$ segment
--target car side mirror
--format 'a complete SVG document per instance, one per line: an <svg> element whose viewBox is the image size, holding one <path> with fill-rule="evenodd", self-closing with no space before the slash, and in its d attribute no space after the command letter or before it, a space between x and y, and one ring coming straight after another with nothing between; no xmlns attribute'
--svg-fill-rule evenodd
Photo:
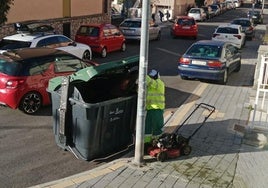
<svg viewBox="0 0 268 188"><path fill-rule="evenodd" d="M67 45L71 46L75 46L73 47L77 46L77 44L74 40L73 42L71 42Z"/></svg>

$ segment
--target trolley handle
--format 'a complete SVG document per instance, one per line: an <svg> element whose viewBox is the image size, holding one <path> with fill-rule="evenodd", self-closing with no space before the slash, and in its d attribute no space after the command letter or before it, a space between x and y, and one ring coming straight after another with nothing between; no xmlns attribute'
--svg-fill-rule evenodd
<svg viewBox="0 0 268 188"><path fill-rule="evenodd" d="M198 106L207 110L211 112L214 112L216 108L213 106L205 103L201 103L199 104L198 105Z"/></svg>

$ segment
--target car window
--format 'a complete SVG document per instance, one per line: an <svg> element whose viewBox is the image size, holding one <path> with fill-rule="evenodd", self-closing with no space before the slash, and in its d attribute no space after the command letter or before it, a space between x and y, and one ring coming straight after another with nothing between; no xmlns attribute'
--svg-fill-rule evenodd
<svg viewBox="0 0 268 188"><path fill-rule="evenodd" d="M225 27L221 27L219 28L218 28L216 32L219 33L234 34L238 34L239 32L237 28Z"/></svg>
<svg viewBox="0 0 268 188"><path fill-rule="evenodd" d="M221 48L217 46L207 45L200 45L199 44L192 46L186 53L187 55L201 57L207 57L216 58L220 57L221 53Z"/></svg>
<svg viewBox="0 0 268 188"><path fill-rule="evenodd" d="M108 28L110 27L104 27L103 30L104 36L111 36L112 34L110 29Z"/></svg>
<svg viewBox="0 0 268 188"><path fill-rule="evenodd" d="M188 12L193 13L200 13L200 10L198 9L192 9Z"/></svg>
<svg viewBox="0 0 268 188"><path fill-rule="evenodd" d="M55 59L55 72L74 72L86 67L86 65L80 60L72 56L64 55L66 56L57 56Z"/></svg>
<svg viewBox="0 0 268 188"><path fill-rule="evenodd" d="M122 27L139 28L141 27L141 22L139 21L126 21L122 23L121 26Z"/></svg>
<svg viewBox="0 0 268 188"><path fill-rule="evenodd" d="M50 37L42 39L37 43L36 47L52 47L52 48L56 47L55 45L59 43L58 38L55 36L51 37Z"/></svg>
<svg viewBox="0 0 268 188"><path fill-rule="evenodd" d="M245 27L246 26L250 26L250 21L246 20L234 20L233 23L234 24L240 25Z"/></svg>
<svg viewBox="0 0 268 188"><path fill-rule="evenodd" d="M0 62L0 73L2 73L12 76L20 76L21 69L22 67L20 63L12 61L9 60L1 57Z"/></svg>
<svg viewBox="0 0 268 188"><path fill-rule="evenodd" d="M194 19L178 19L177 24L182 25L195 25L195 23Z"/></svg>
<svg viewBox="0 0 268 188"><path fill-rule="evenodd" d="M3 50L11 49L26 48L30 47L31 43L31 42L18 41L12 40L8 40L2 39L0 42L0 49Z"/></svg>
<svg viewBox="0 0 268 188"><path fill-rule="evenodd" d="M100 31L98 27L90 26L81 26L78 31L77 34L79 35L83 35L95 37L99 36L99 31Z"/></svg>
<svg viewBox="0 0 268 188"><path fill-rule="evenodd" d="M29 63L28 68L27 68L29 72L29 75L36 75L44 73L49 67L49 66L53 61L54 60L50 57L43 57L45 58L41 58L29 60L28 59ZM25 70L26 68L28 66L25 66Z"/></svg>

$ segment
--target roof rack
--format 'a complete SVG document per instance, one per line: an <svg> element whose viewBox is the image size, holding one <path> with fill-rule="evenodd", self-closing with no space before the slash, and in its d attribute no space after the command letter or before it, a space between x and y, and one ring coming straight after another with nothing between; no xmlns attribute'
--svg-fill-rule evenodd
<svg viewBox="0 0 268 188"><path fill-rule="evenodd" d="M28 24L20 23L16 23L15 22L14 27L17 32L17 33L34 34L39 34L43 35L50 34L54 34L56 33L53 27L49 25L41 23L35 22L33 23L26 23Z"/></svg>

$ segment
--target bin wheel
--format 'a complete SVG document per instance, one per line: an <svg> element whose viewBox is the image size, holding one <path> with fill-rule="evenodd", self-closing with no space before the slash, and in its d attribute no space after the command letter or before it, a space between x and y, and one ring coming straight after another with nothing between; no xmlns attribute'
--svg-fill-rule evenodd
<svg viewBox="0 0 268 188"><path fill-rule="evenodd" d="M162 151L158 153L157 156L157 160L162 162L166 160L167 158L167 153L164 151Z"/></svg>
<svg viewBox="0 0 268 188"><path fill-rule="evenodd" d="M191 147L192 146L186 145L182 148L182 151L183 155L189 155L190 154L192 149Z"/></svg>

